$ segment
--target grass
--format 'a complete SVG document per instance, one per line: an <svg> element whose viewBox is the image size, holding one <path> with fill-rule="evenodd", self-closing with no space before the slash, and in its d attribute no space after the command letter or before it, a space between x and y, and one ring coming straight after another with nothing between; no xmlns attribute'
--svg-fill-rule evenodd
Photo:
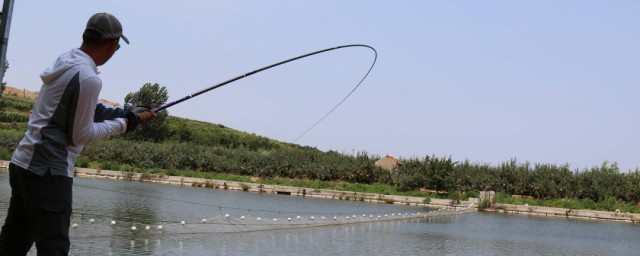
<svg viewBox="0 0 640 256"><path fill-rule="evenodd" d="M522 205L527 204L531 206L538 206L575 209L585 209L607 211L611 211L620 210L621 212L640 213L640 206L629 203L622 202L611 197L595 202L589 199L544 199L522 198L515 198L504 193L498 192L494 198L496 203Z"/></svg>
<svg viewBox="0 0 640 256"><path fill-rule="evenodd" d="M1 149L0 150L0 159L11 159L13 152L8 149L4 148L3 148Z"/></svg>

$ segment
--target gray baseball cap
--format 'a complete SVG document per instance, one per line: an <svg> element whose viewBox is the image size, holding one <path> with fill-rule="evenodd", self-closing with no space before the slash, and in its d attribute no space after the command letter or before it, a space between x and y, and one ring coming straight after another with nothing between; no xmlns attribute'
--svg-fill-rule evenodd
<svg viewBox="0 0 640 256"><path fill-rule="evenodd" d="M92 30L99 33L102 39L115 39L122 38L129 45L129 41L122 33L122 26L116 17L111 14L102 12L104 13L95 13L87 22L86 30Z"/></svg>

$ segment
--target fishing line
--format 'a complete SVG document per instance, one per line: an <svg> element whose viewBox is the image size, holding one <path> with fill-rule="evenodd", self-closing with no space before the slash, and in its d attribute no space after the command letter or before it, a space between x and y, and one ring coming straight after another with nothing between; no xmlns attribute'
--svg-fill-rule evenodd
<svg viewBox="0 0 640 256"><path fill-rule="evenodd" d="M155 108L152 111L157 113L170 107L202 94L241 79L268 69L297 60L318 54L343 48L358 47L363 47L372 50L374 54L374 59L369 69L363 77L353 89L324 115L317 121L296 138L293 142L297 142L302 137L321 122L338 108L346 99L350 97L355 90L360 86L370 73L374 66L377 60L377 52L373 47L362 44L352 44L350 45L344 45L325 49L305 54L269 65L241 75L212 86L174 101L165 104Z"/></svg>

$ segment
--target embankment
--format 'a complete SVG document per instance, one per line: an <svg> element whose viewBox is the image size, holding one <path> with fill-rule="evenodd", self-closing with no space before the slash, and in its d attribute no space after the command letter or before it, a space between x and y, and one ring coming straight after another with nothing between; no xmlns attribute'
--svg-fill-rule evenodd
<svg viewBox="0 0 640 256"><path fill-rule="evenodd" d="M185 186L247 191L252 192L282 194L286 195L321 198L359 201L377 203L399 204L441 208L477 208L479 199L472 199L455 204L449 199L431 199L429 203L425 203L425 197L414 197L355 192L321 189L316 189L276 185L218 180L175 176L166 176L106 170L101 170L82 168L76 168L76 176L81 177L99 178L134 181L149 182ZM640 214L589 210L506 204L493 203L491 207L483 210L490 212L567 218L635 223L640 223ZM9 161L0 161L0 169L6 169Z"/></svg>
<svg viewBox="0 0 640 256"><path fill-rule="evenodd" d="M502 204L496 203L490 208L485 209L485 211L501 213L530 215L539 216L557 217L577 219L609 221L636 223L640 223L640 214L632 213L624 213L617 211L612 212L606 211L600 211L580 209L561 208L537 206L522 205Z"/></svg>

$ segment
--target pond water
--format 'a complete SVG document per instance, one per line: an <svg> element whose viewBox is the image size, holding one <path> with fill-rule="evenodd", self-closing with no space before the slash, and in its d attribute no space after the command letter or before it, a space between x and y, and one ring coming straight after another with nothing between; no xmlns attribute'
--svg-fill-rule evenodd
<svg viewBox="0 0 640 256"><path fill-rule="evenodd" d="M419 207L253 193L124 181L76 178L74 186L74 214L72 222L78 226L71 229L72 242L71 255L640 255L640 224L602 222L501 214L475 213L445 216L421 217L383 221L385 215L429 214L432 210ZM4 222L10 194L8 173L0 171L0 223ZM356 219L369 218L367 222L353 223ZM309 223L330 223L315 227ZM30 255L35 255L36 248L32 248Z"/></svg>

